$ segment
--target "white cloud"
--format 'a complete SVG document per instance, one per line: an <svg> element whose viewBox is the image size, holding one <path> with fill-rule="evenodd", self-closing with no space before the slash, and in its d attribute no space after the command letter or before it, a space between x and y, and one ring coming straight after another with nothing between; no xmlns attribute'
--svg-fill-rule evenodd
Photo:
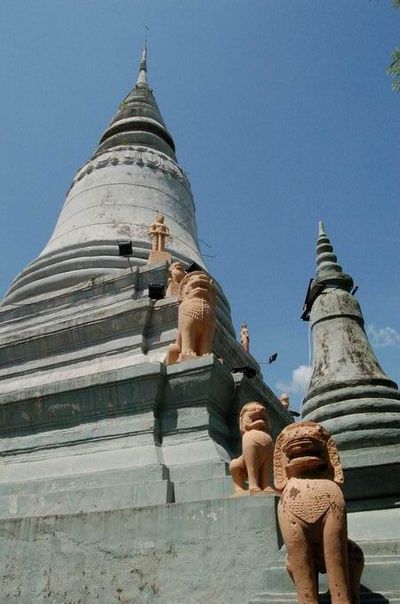
<svg viewBox="0 0 400 604"><path fill-rule="evenodd" d="M372 345L376 347L399 346L400 344L400 333L393 328L388 326L381 328L376 328L374 324L367 325L366 331Z"/></svg>
<svg viewBox="0 0 400 604"><path fill-rule="evenodd" d="M303 394L311 376L311 366L301 365L292 371L292 378L290 383L277 383L277 388L282 391L286 392L289 394Z"/></svg>

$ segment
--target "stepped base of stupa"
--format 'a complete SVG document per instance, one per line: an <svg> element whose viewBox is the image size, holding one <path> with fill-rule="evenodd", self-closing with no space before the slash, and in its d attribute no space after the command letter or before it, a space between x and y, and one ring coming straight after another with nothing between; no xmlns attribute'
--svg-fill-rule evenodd
<svg viewBox="0 0 400 604"><path fill-rule="evenodd" d="M258 369L257 363L235 340L227 303L219 289L214 353L166 367L163 361L169 344L175 341L178 303L174 296L155 301L148 296L149 283L166 283L168 276L167 265L137 268L133 281L129 268L117 277L107 277L94 284L88 283L57 295L47 294L28 301L23 305L6 304L1 307L0 353L2 357L0 403L0 442L2 454L0 481L0 518L16 518L122 509L224 497L232 494L232 482L226 467L239 445L237 419L239 407L250 400L259 400L267 406L272 432L276 436L291 417L258 375L251 379L232 368L248 366Z"/></svg>

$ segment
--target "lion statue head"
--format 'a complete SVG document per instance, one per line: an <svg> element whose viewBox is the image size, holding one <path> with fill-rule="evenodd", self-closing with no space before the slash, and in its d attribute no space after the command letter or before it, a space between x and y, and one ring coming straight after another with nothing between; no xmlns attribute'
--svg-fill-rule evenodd
<svg viewBox="0 0 400 604"><path fill-rule="evenodd" d="M169 268L169 272L173 281L179 283L184 279L185 275L184 267L182 263L178 261L176 261L171 264Z"/></svg>
<svg viewBox="0 0 400 604"><path fill-rule="evenodd" d="M182 280L180 284L178 296L178 301L183 302L188 300L201 299L208 301L211 305L215 305L216 297L215 290L215 286L213 281L208 274L202 271L194 271L187 274Z"/></svg>
<svg viewBox="0 0 400 604"><path fill-rule="evenodd" d="M253 430L258 430L268 432L270 428L268 418L267 412L264 406L259 403L254 401L246 404L241 409L239 417L239 426L241 434Z"/></svg>
<svg viewBox="0 0 400 604"><path fill-rule="evenodd" d="M287 425L276 440L274 455L274 466L275 488L279 491L283 491L289 479L293 477L322 477L331 479L338 484L342 484L344 480L343 473L337 448L332 438L322 425L309 421L304 421Z"/></svg>

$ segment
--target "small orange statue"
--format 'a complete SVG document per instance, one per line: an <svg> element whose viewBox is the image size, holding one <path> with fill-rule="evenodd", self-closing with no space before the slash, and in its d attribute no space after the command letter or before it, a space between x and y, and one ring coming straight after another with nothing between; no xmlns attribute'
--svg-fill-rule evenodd
<svg viewBox="0 0 400 604"><path fill-rule="evenodd" d="M247 352L249 352L249 346L250 340L248 328L247 323L243 323L241 326L240 335L240 343L243 349Z"/></svg>
<svg viewBox="0 0 400 604"><path fill-rule="evenodd" d="M165 219L163 215L157 213L155 222L150 225L149 230L149 234L152 240L152 250L149 255L148 264L154 264L166 261L171 263L171 254L165 251L165 242L170 233L169 228L165 224Z"/></svg>
<svg viewBox="0 0 400 604"><path fill-rule="evenodd" d="M262 493L275 493L272 483L273 440L269 433L269 424L266 408L258 402L249 402L240 410L239 425L242 436L242 455L231 461L229 468L233 480L236 495L248 495ZM245 488L245 480L248 480L248 489Z"/></svg>
<svg viewBox="0 0 400 604"><path fill-rule="evenodd" d="M173 296L177 297L178 296L180 284L185 276L185 272L182 263L178 262L173 262L169 268L170 276L167 283L166 296L167 297Z"/></svg>
<svg viewBox="0 0 400 604"><path fill-rule="evenodd" d="M282 495L278 505L278 518L287 553L287 569L296 587L299 604L318 604L318 572L327 573L332 604L360 604L359 590L364 561L362 551L359 546L347 538L346 507L341 488L344 479L341 464L336 446L329 434L321 425L308 421L288 425L278 437L275 445L274 460L275 487Z"/></svg>
<svg viewBox="0 0 400 604"><path fill-rule="evenodd" d="M282 405L285 409L288 409L289 407L289 401L290 403L289 395L286 393L282 393L279 397L279 399Z"/></svg>
<svg viewBox="0 0 400 604"><path fill-rule="evenodd" d="M169 234L169 228L164 224L165 218L162 214L157 214L156 218L154 223L149 226L149 232L152 238L152 249L158 251L165 251L165 242L166 238Z"/></svg>
<svg viewBox="0 0 400 604"><path fill-rule="evenodd" d="M178 314L178 335L175 343L169 346L165 362L168 365L188 359L209 354L212 350L212 346L215 329L215 313L216 301L215 286L209 275L202 271L194 271L187 274L181 281L178 294L179 309Z"/></svg>

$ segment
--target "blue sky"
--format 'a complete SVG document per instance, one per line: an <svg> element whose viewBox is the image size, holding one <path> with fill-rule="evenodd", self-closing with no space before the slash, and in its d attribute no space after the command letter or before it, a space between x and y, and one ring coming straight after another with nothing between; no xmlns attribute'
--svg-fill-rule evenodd
<svg viewBox="0 0 400 604"><path fill-rule="evenodd" d="M209 270L220 281L230 301L235 326L248 321L252 352L259 361L278 351L278 362L265 368L265 380L279 394L278 384L290 385L295 406L301 400L300 383L309 362L308 325L299 320L308 280L314 274L317 221L323 219L344 270L350 273L359 287L358 297L379 359L391 378L400 381L399 258L399 208L400 172L398 168L400 95L393 92L385 70L394 47L399 44L400 11L394 11L389 0L250 0L153 0L149 1L121 0L2 0L0 7L0 92L2 159L0 163L1 222L2 226L0 292L4 293L14 276L41 251L49 238L75 170L88 159L119 103L134 84L146 23L149 27L149 77L162 113L175 140L179 162L189 174L196 202L198 229Z"/></svg>

